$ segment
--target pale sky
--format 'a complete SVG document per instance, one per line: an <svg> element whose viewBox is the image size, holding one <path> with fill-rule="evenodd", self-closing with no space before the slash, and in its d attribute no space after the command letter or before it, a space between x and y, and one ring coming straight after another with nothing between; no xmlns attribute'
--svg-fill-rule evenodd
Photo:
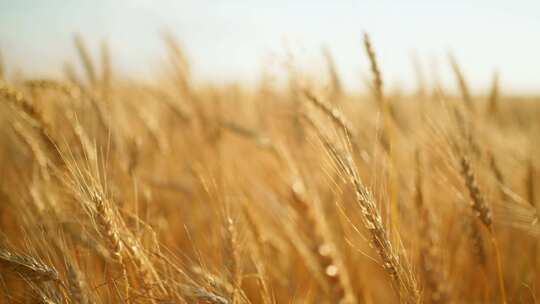
<svg viewBox="0 0 540 304"><path fill-rule="evenodd" d="M363 89L362 75L369 73L368 64L361 43L362 32L366 31L371 35L386 83L391 87L413 88L416 83L410 55L415 53L420 59L427 74L438 70L444 84L451 88L455 86L449 70L446 55L451 50L461 65L470 83L478 90L485 90L489 85L494 68L499 70L504 90L540 93L540 0L514 1L455 0L451 1L426 0L400 1L291 0L255 1L228 0L218 1L96 0L92 1L74 0L0 0L0 50L9 68L21 67L24 71L43 74L60 70L65 61L76 59L72 41L73 33L81 33L92 50L97 52L101 40L106 38L112 49L112 57L115 67L135 76L159 71L163 66L165 51L159 34L165 29L174 33L183 44L198 78L216 81L257 81L263 66L276 65L284 61L287 45L302 61L311 63L315 67L322 67L321 46L327 45L334 55L339 71L349 89Z"/></svg>

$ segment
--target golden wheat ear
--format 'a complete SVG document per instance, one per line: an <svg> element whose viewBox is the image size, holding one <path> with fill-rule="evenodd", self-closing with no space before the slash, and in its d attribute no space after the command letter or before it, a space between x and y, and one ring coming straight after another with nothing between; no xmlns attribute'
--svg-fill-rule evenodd
<svg viewBox="0 0 540 304"><path fill-rule="evenodd" d="M450 63L452 69L459 86L460 92L464 103L468 110L474 112L475 106L473 99L470 92L469 86L461 69L456 59L452 53L448 53L448 59Z"/></svg>
<svg viewBox="0 0 540 304"><path fill-rule="evenodd" d="M343 95L343 89L342 82L339 75L334 58L329 48L324 46L322 49L322 53L326 63L330 80L330 98L333 102L337 103Z"/></svg>
<svg viewBox="0 0 540 304"><path fill-rule="evenodd" d="M113 69L111 65L111 56L109 46L106 41L102 41L100 46L101 58L101 79L100 77L101 95L102 99L107 102L111 96L112 78L113 77L112 73Z"/></svg>
<svg viewBox="0 0 540 304"><path fill-rule="evenodd" d="M89 51L85 44L83 37L79 34L75 34L73 40L74 38L74 43L80 60L86 73L90 87L95 87L97 80L97 76L96 69Z"/></svg>
<svg viewBox="0 0 540 304"><path fill-rule="evenodd" d="M506 303L506 289L502 263L499 247L494 229L492 214L492 207L488 203L483 192L480 188L476 172L477 168L475 168L470 153L475 151L479 154L479 146L474 137L469 125L466 120L467 116L456 107L454 107L454 117L457 124L457 129L458 133L454 141L454 147L459 163L459 171L469 195L470 200L470 204L472 211L476 217L487 230L494 250L498 277L499 289L503 303ZM480 232L474 232L476 238L481 238ZM473 227L474 231L477 228Z"/></svg>
<svg viewBox="0 0 540 304"><path fill-rule="evenodd" d="M394 287L401 301L405 303L419 303L420 299L420 294L414 273L406 258L406 254L393 246L391 242L389 233L383 223L381 212L371 192L364 184L361 180L354 161L350 155L344 153L338 148L324 135L319 126L313 119L308 116L304 116L305 120L308 124L316 133L330 157L339 169L344 177L346 177L354 190L356 203L359 208L362 221L369 234L370 243L375 249L382 262L382 267L389 276Z"/></svg>
<svg viewBox="0 0 540 304"><path fill-rule="evenodd" d="M500 84L500 78L499 73L500 72L496 71L493 74L492 79L492 83L490 92L488 97L487 104L487 112L489 116L489 117L494 119L499 112L499 106Z"/></svg>
<svg viewBox="0 0 540 304"><path fill-rule="evenodd" d="M59 275L56 269L32 257L15 253L0 247L0 267L5 271L15 273L26 279L37 282L52 281L59 281Z"/></svg>
<svg viewBox="0 0 540 304"><path fill-rule="evenodd" d="M372 89L375 96L377 102L382 109L384 101L383 86L383 82L379 66L377 62L375 52L372 46L372 44L368 33L363 33L363 39L364 47L370 63L370 66L373 79L372 81L373 85Z"/></svg>
<svg viewBox="0 0 540 304"><path fill-rule="evenodd" d="M179 87L183 94L189 96L192 94L191 81L191 68L190 63L186 54L178 41L174 35L170 32L164 32L162 36L168 51L169 59L171 63L174 70L173 71L176 83Z"/></svg>
<svg viewBox="0 0 540 304"><path fill-rule="evenodd" d="M1 50L0 53L0 81L4 80L5 78L6 69L3 56Z"/></svg>
<svg viewBox="0 0 540 304"><path fill-rule="evenodd" d="M3 99L8 102L11 107L20 115L20 120L24 121L30 125L38 134L45 146L47 152L51 154L51 159L57 161L61 159L60 152L54 139L50 124L46 120L43 114L35 106L33 102L29 99L20 91L4 83L0 82L0 100Z"/></svg>

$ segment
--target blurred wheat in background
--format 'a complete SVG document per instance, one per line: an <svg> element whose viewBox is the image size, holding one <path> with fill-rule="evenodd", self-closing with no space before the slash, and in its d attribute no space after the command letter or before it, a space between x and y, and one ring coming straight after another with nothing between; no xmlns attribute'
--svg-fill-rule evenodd
<svg viewBox="0 0 540 304"><path fill-rule="evenodd" d="M457 57L449 53L447 61L459 90L457 95L425 77L421 65L415 65L417 90L410 93L388 89L376 46L367 33L357 38L358 52L369 64L365 79L370 91L355 93L345 87L329 47L322 50L326 69L315 72L301 70L291 57L279 82L267 75L257 83L227 85L194 79L190 60L173 33L161 35L168 55L165 72L145 81L117 70L108 43L102 42L96 55L88 50L89 40L75 34L73 48L79 59L66 65L62 77L36 77L27 73L7 73L10 61L0 63L0 303L355 303L536 303L540 293L539 159L540 97L507 95L496 73L490 90L482 94L471 87Z"/></svg>

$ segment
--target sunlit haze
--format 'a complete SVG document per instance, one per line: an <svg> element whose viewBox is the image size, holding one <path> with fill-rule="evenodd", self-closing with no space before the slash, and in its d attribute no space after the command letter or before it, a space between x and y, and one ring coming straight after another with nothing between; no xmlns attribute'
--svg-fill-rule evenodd
<svg viewBox="0 0 540 304"><path fill-rule="evenodd" d="M415 76L411 58L415 56L421 61L424 72L428 75L438 73L443 84L451 89L455 87L448 66L447 53L452 52L462 67L467 78L475 89L484 90L488 87L495 68L500 72L503 90L522 92L538 92L540 87L540 1L325 1L128 1L59 1L3 0L0 4L0 49L11 71L18 68L30 73L56 73L66 60L76 60L72 40L74 32L81 33L92 50L97 52L102 39L109 42L115 67L135 75L159 71L163 66L165 53L160 34L165 30L173 32L185 48L198 78L222 82L241 81L256 81L264 68L271 69L284 61L288 49L301 61L312 62L315 67L322 66L321 46L326 45L334 55L338 70L349 89L364 89L363 77L368 73L368 63L361 46L361 34L365 31L370 34L379 59L385 80L389 87L415 88Z"/></svg>

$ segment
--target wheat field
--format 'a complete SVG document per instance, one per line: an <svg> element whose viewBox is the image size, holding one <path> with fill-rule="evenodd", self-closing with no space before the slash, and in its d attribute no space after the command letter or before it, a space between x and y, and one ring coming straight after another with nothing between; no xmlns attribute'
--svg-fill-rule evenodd
<svg viewBox="0 0 540 304"><path fill-rule="evenodd" d="M327 69L314 75L290 66L282 86L264 78L257 85L222 85L193 80L191 67L182 48L170 34L163 40L169 56L164 74L149 80L137 80L116 71L106 43L101 46L101 55L92 57L82 36L75 36L74 49L81 59L66 66L63 78L34 78L30 75L3 75L10 63L3 61L0 75L0 303L267 303L536 303L540 292L540 229L538 221L540 98L506 95L495 74L492 89L484 94L473 93L457 58L447 58L459 90L456 94L436 85L426 86L419 76L417 93L387 92L384 73L377 59L377 49L365 34L358 50L370 63L369 90L357 95L344 89L330 53L325 53Z"/></svg>

